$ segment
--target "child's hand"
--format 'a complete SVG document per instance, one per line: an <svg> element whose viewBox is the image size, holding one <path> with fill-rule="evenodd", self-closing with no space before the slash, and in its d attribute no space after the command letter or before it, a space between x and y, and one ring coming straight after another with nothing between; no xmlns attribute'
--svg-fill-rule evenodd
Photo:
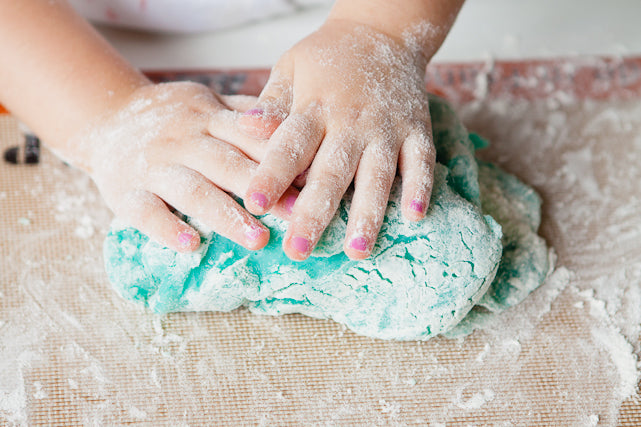
<svg viewBox="0 0 641 427"><path fill-rule="evenodd" d="M160 243L180 251L196 250L200 242L198 232L174 215L169 206L199 220L216 232L250 249L261 249L269 240L269 231L259 221L246 211L227 193L244 194L257 164L243 152L257 152L256 147L244 146L243 150L212 137L206 130L212 116L226 108L207 87L193 83L170 83L144 86L136 90L125 106L72 139L74 157L70 160L90 173L107 203L116 215ZM287 206L296 196L295 190L287 190L281 203L277 203L273 212L282 217L288 217Z"/></svg>
<svg viewBox="0 0 641 427"><path fill-rule="evenodd" d="M397 164L403 177L402 210L406 218L417 221L424 217L430 198L435 157L424 78L427 59L403 40L391 37L368 26L343 19L335 19L327 22L316 32L300 42L285 54L274 68L271 77L256 106L245 113L240 120L242 130L256 137L268 137L273 132L265 155L248 185L245 200L247 208L252 213L261 214L271 209L298 175L309 169L304 187L294 206L290 226L284 239L284 251L293 259L302 260L307 258L334 214L341 199L354 178L355 188L346 234L345 253L352 258L362 259L370 254L382 223ZM276 129L274 120L283 122Z"/></svg>

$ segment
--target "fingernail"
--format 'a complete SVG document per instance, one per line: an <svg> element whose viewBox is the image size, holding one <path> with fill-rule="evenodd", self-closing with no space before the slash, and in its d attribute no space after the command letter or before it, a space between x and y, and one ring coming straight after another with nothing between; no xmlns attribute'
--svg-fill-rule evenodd
<svg viewBox="0 0 641 427"><path fill-rule="evenodd" d="M364 237L360 236L355 238L351 240L350 245L351 248L360 251L365 251L367 248L367 241Z"/></svg>
<svg viewBox="0 0 641 427"><path fill-rule="evenodd" d="M194 236L190 233L185 232L181 232L178 237L179 241L182 246L188 246L193 238Z"/></svg>
<svg viewBox="0 0 641 427"><path fill-rule="evenodd" d="M295 177L296 180L301 179L306 176L306 175L309 171L309 167Z"/></svg>
<svg viewBox="0 0 641 427"><path fill-rule="evenodd" d="M291 214L293 211L293 207L297 199L297 196L291 195L292 196L288 196L285 201L285 209L288 214Z"/></svg>
<svg viewBox="0 0 641 427"><path fill-rule="evenodd" d="M310 250L310 243L307 239L300 237L293 237L290 241L290 245L299 252L305 254Z"/></svg>
<svg viewBox="0 0 641 427"><path fill-rule="evenodd" d="M415 200L412 201L409 208L417 212L422 213L424 212L425 206L423 202L415 199Z"/></svg>
<svg viewBox="0 0 641 427"><path fill-rule="evenodd" d="M264 114L264 110L260 108L252 108L243 113L243 115L248 116L261 116Z"/></svg>
<svg viewBox="0 0 641 427"><path fill-rule="evenodd" d="M256 240L263 234L264 230L258 226L252 225L245 233L245 235L249 240L254 241Z"/></svg>
<svg viewBox="0 0 641 427"><path fill-rule="evenodd" d="M255 192L251 194L250 199L251 199L253 203L262 208L266 208L268 201L267 197L263 194L259 192Z"/></svg>

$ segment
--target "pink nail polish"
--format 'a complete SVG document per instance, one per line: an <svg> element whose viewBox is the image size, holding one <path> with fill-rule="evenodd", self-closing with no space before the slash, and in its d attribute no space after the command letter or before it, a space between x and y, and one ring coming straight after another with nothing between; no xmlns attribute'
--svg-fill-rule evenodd
<svg viewBox="0 0 641 427"><path fill-rule="evenodd" d="M245 235L249 240L254 241L258 239L263 233L265 231L261 228L256 226L250 226L249 230L245 231Z"/></svg>
<svg viewBox="0 0 641 427"><path fill-rule="evenodd" d="M367 248L367 241L364 237L360 236L355 238L351 240L350 245L351 248L360 251L365 251Z"/></svg>
<svg viewBox="0 0 641 427"><path fill-rule="evenodd" d="M243 115L248 116L261 116L264 114L264 110L259 108L252 108L243 113Z"/></svg>
<svg viewBox="0 0 641 427"><path fill-rule="evenodd" d="M253 203L262 208L266 207L268 203L268 201L267 197L263 194L259 192L255 192L251 194L250 199L251 199Z"/></svg>
<svg viewBox="0 0 641 427"><path fill-rule="evenodd" d="M423 213L425 209L425 206L423 202L415 199L410 203L410 209L420 213Z"/></svg>
<svg viewBox="0 0 641 427"><path fill-rule="evenodd" d="M178 237L179 243L183 246L188 246L193 238L194 236L190 233L185 232L181 232Z"/></svg>
<svg viewBox="0 0 641 427"><path fill-rule="evenodd" d="M295 203L297 199L297 196L294 196L292 195L287 197L284 204L285 205L285 209L290 215L293 211L293 208Z"/></svg>
<svg viewBox="0 0 641 427"><path fill-rule="evenodd" d="M310 250L310 243L307 239L300 237L293 237L290 241L290 245L299 252L305 254Z"/></svg>

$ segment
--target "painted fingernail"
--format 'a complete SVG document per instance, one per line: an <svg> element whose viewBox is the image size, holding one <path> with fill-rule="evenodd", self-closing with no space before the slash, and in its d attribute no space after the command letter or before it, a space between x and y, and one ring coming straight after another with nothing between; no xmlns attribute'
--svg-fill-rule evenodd
<svg viewBox="0 0 641 427"><path fill-rule="evenodd" d="M293 211L293 207L297 199L297 196L291 195L285 199L285 204L284 202L286 212L290 215Z"/></svg>
<svg viewBox="0 0 641 427"><path fill-rule="evenodd" d="M425 209L425 205L422 201L414 199L410 204L410 209L420 213L423 213Z"/></svg>
<svg viewBox="0 0 641 427"><path fill-rule="evenodd" d="M251 241L254 241L258 239L264 232L264 230L260 227L253 225L249 227L249 229L245 232L245 236Z"/></svg>
<svg viewBox="0 0 641 427"><path fill-rule="evenodd" d="M250 198L254 204L262 208L266 208L268 201L267 197L263 194L259 192L255 192L251 194Z"/></svg>
<svg viewBox="0 0 641 427"><path fill-rule="evenodd" d="M261 116L264 114L264 110L260 108L253 108L244 112L243 115L248 116Z"/></svg>
<svg viewBox="0 0 641 427"><path fill-rule="evenodd" d="M360 251L365 251L367 248L367 241L364 237L360 236L355 238L351 240L350 245L351 248Z"/></svg>
<svg viewBox="0 0 641 427"><path fill-rule="evenodd" d="M296 250L301 253L306 254L310 249L310 244L309 240L306 239L301 237L293 237L290 241L290 245Z"/></svg>
<svg viewBox="0 0 641 427"><path fill-rule="evenodd" d="M194 238L194 235L190 233L185 232L181 232L178 237L179 243L183 246L188 246L193 238Z"/></svg>

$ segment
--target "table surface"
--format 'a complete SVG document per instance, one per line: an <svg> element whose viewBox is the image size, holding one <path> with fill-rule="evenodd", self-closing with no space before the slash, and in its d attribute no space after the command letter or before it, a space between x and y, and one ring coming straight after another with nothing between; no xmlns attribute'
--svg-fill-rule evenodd
<svg viewBox="0 0 641 427"><path fill-rule="evenodd" d="M640 165L641 161L641 60L622 61L618 57L641 55L638 25L641 2L630 0L603 2L596 0L469 0L429 73L431 87L454 101L467 126L493 142L483 154L533 186L543 195L544 207L541 233L557 253L557 269L544 285L519 306L505 313L486 329L458 342L439 338L417 343L385 342L359 337L331 322L294 315L277 318L256 316L242 310L231 313L176 314L160 318L120 300L110 289L102 265L101 245L111 217L89 179L43 150L38 165L0 163L0 375L0 425L77 424L207 425L225 423L261 425L467 425L471 423L513 425L641 425L641 403L635 393L641 342L641 219ZM186 36L146 34L110 28L100 29L133 64L146 69L268 68L291 45L322 23L328 8L318 8L300 14L216 33ZM197 77L219 89L256 93L268 74L264 70L252 73L155 74L155 78ZM14 119L0 115L0 150L24 144ZM521 62L522 58L581 57L548 62ZM475 64L446 65L442 63L473 60ZM493 62L500 58L517 60L512 63ZM606 62L593 55L614 56Z"/></svg>
<svg viewBox="0 0 641 427"><path fill-rule="evenodd" d="M641 425L641 403L637 395L641 346L641 194L641 137L641 59L604 61L596 58L557 61L439 65L430 69L429 86L452 99L468 128L489 139L492 145L481 154L538 189L544 201L541 233L557 256L557 268L548 281L521 304L495 318L485 329L459 341L437 337L426 342L387 342L357 336L334 323L292 315L277 318L253 315L243 309L228 313L184 313L158 317L120 299L111 291L102 264L102 243L111 217L90 180L44 150L37 165L0 163L0 405L0 424L19 425L203 425L226 424L277 425ZM268 73L263 72L155 74L154 78L196 78L218 88L256 92ZM0 150L24 143L14 119L3 115L0 119Z"/></svg>

